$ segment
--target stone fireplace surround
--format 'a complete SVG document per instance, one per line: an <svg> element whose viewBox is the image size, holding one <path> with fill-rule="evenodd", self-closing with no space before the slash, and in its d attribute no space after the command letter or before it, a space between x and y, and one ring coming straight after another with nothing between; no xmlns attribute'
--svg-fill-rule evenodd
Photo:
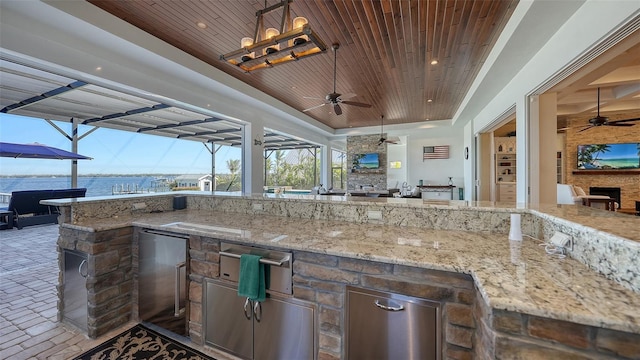
<svg viewBox="0 0 640 360"><path fill-rule="evenodd" d="M442 303L443 356L453 358L503 358L514 351L514 347L525 346L531 354L539 354L541 359L550 354L572 356L585 349L603 352L603 356L615 352L633 357L627 349L637 350L640 335L585 326L563 321L545 319L502 310L491 310L480 296L471 279L466 275L301 252L295 252L294 257L294 296L318 304L320 360L341 358L344 284L352 284L436 300ZM59 252L63 248L77 249L89 254L89 337L96 337L136 316L137 298L134 273L135 251L134 231L127 221L124 225L90 231L80 228L60 226ZM218 277L218 240L191 235L190 243L190 294L189 330L192 341L202 344L202 279ZM526 231L534 231L536 219L525 216L523 220ZM158 197L147 204L161 206L171 206L169 200ZM63 210L63 218L70 222L73 214ZM191 207L196 199L190 198ZM568 337L567 328L573 334ZM120 208L129 208L119 203ZM549 323L554 326L549 328L545 323Z"/></svg>

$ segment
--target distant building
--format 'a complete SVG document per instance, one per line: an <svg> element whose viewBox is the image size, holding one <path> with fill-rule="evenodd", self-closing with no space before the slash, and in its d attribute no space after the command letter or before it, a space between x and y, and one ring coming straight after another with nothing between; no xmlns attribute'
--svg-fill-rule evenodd
<svg viewBox="0 0 640 360"><path fill-rule="evenodd" d="M212 191L212 174L197 175L199 174L190 174L188 175L181 175L176 177L175 180L178 188L184 188L191 187L189 188L197 187L201 191ZM215 189L215 185L213 188Z"/></svg>

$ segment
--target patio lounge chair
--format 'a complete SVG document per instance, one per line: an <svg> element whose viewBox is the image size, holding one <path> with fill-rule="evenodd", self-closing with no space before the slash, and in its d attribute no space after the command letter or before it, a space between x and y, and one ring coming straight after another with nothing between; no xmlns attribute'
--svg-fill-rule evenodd
<svg viewBox="0 0 640 360"><path fill-rule="evenodd" d="M13 215L9 221L13 220L13 226L21 229L26 226L54 223L58 222L59 211L55 206L41 205L40 200L50 199L71 198L84 197L86 193L86 188L75 188L73 189L39 190L13 191L11 197L8 209Z"/></svg>

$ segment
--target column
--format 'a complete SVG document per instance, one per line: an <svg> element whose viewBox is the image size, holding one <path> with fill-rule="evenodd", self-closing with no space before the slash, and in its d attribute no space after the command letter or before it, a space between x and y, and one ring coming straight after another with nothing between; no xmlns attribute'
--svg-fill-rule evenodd
<svg viewBox="0 0 640 360"><path fill-rule="evenodd" d="M556 93L548 93L537 96L531 96L529 102L529 108L528 125L529 132L528 136L529 146L528 158L529 166L528 178L530 190L530 195L529 202L533 204L556 204L557 201L556 196L557 189L556 184L556 145L557 123L557 98ZM520 168L518 168L518 180L520 180ZM518 157L518 166L520 166L520 160Z"/></svg>
<svg viewBox="0 0 640 360"><path fill-rule="evenodd" d="M264 126L261 119L252 119L250 123L244 126L243 133L243 141L242 164L243 172L242 176L243 188L243 193L262 193L264 180Z"/></svg>

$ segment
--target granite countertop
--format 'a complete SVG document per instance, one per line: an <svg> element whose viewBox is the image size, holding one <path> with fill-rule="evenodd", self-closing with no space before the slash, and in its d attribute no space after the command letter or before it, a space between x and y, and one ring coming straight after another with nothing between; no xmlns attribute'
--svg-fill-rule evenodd
<svg viewBox="0 0 640 360"><path fill-rule="evenodd" d="M91 197L72 199L62 199L42 200L43 204L58 206L70 206L76 203L81 204L100 204L104 201L132 200L181 195L190 195L204 198L212 196L222 198L240 198L256 200L272 200L297 202L302 201L325 202L335 204L345 203L350 204L362 204L378 206L388 206L404 208L441 208L480 211L530 212L542 217L565 221L573 226L588 228L626 240L630 240L640 247L640 217L582 206L549 204L534 205L513 204L482 201L448 200L429 200L406 198L380 197L376 198L345 196L313 195L273 194L245 194L238 192L219 192L205 193L198 191L180 191L169 195L165 193L151 194L135 194Z"/></svg>
<svg viewBox="0 0 640 360"><path fill-rule="evenodd" d="M597 273L576 260L547 255L537 239L526 238L521 242L510 242L505 234L436 230L414 227L350 223L340 221L314 220L263 215L249 215L211 211L181 210L172 212L145 214L106 219L93 219L90 224L63 224L62 226L88 231L96 231L128 225L217 238L230 241L368 260L470 274L488 305L494 308L635 333L640 333L640 295Z"/></svg>

